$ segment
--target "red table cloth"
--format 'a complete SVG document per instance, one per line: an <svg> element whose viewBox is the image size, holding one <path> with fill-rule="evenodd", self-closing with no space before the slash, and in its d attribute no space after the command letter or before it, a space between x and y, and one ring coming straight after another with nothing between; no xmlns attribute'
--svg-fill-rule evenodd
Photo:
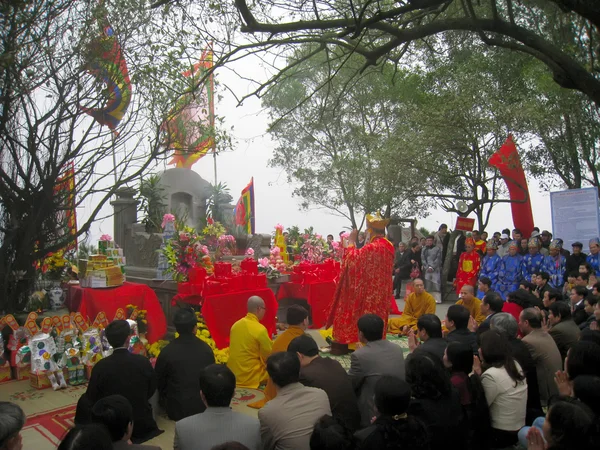
<svg viewBox="0 0 600 450"><path fill-rule="evenodd" d="M69 286L69 296L67 304L70 311L77 311L92 322L100 311L104 311L111 322L118 308L126 309L127 305L131 304L147 311L148 330L146 336L149 343L153 343L160 339L166 334L167 328L166 316L154 291L148 285L125 282L122 286L102 289L82 288L78 286Z"/></svg>
<svg viewBox="0 0 600 450"><path fill-rule="evenodd" d="M271 289L266 288L244 291L231 292L225 294L209 295L204 298L202 309L202 314L209 330L216 345L220 349L229 347L230 333L231 326L238 320L246 316L247 312L247 301L252 296L259 296L264 300L266 309L265 314L261 322L266 328L271 338L276 331L276 316L278 305L274 294Z"/></svg>

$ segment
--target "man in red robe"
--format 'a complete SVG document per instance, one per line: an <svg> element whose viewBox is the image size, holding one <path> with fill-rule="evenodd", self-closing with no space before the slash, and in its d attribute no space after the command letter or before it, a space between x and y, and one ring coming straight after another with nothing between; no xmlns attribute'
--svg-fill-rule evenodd
<svg viewBox="0 0 600 450"><path fill-rule="evenodd" d="M379 315L387 325L393 289L392 279L395 249L392 243L385 238L385 230L390 220L375 216L367 215L367 235L365 240L366 244L360 249L356 248L357 230L353 230L349 238L349 245L345 252L340 275L334 298L330 306L327 327L333 325L333 338L337 343L346 344L358 342L358 335L357 322L360 317L369 313Z"/></svg>
<svg viewBox="0 0 600 450"><path fill-rule="evenodd" d="M481 262L479 254L475 251L475 241L471 238L467 238L465 242L465 247L466 251L462 253L459 259L458 268L456 275L455 285L457 294L459 294L462 287L467 284L473 286L476 284L480 268Z"/></svg>

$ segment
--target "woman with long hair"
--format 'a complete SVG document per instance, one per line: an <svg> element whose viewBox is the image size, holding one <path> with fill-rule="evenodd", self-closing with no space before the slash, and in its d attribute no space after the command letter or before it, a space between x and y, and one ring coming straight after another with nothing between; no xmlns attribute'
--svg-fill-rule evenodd
<svg viewBox="0 0 600 450"><path fill-rule="evenodd" d="M411 399L411 388L406 382L397 377L391 376L382 376L375 385L374 400L378 415L371 426L357 432L355 436L358 443L357 449L362 450L429 450L430 448L428 432L424 424L408 412Z"/></svg>
<svg viewBox="0 0 600 450"><path fill-rule="evenodd" d="M468 441L468 447L474 450L479 449L484 450L489 448L489 438L490 418L489 409L479 374L473 373L472 375L474 358L471 346L465 343L453 342L447 346L444 356L444 366L450 370L452 385L457 389L464 412L469 432Z"/></svg>
<svg viewBox="0 0 600 450"><path fill-rule="evenodd" d="M452 385L449 374L445 369L441 360L424 352L410 355L406 364L406 380L410 385L413 399L410 404L408 413L422 420L429 432L432 449L443 448L447 450L452 449L463 450L467 442L467 434L466 423L458 392Z"/></svg>
<svg viewBox="0 0 600 450"><path fill-rule="evenodd" d="M504 448L516 444L518 440L518 432L525 424L527 401L527 385L524 374L520 366L513 357L508 342L498 331L492 329L481 335L479 354L485 370L481 376L481 380L490 412L491 431L490 436L490 448Z"/></svg>

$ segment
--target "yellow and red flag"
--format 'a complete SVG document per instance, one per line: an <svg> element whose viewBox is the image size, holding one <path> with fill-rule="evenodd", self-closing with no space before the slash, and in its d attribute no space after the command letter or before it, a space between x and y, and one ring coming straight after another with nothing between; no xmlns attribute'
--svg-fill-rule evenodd
<svg viewBox="0 0 600 450"><path fill-rule="evenodd" d="M245 227L247 234L251 235L255 233L255 215L254 190L253 177L250 182L243 190L234 210L234 218L235 224Z"/></svg>
<svg viewBox="0 0 600 450"><path fill-rule="evenodd" d="M77 224L76 220L75 189L75 173L74 164L71 162L64 171L62 176L59 177L54 188L54 196L59 198L58 202L57 221L57 227L62 228L61 232L69 237L69 242L64 249L65 253L73 249L77 249Z"/></svg>

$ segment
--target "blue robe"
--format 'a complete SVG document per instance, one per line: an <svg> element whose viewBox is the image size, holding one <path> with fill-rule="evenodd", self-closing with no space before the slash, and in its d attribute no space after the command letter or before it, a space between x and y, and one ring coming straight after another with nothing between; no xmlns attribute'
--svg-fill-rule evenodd
<svg viewBox="0 0 600 450"><path fill-rule="evenodd" d="M506 300L507 294L518 289L521 279L521 266L523 257L518 254L514 256L508 254L502 257L498 273L498 279L495 290L499 293L503 300Z"/></svg>
<svg viewBox="0 0 600 450"><path fill-rule="evenodd" d="M523 257L521 264L521 279L532 282L532 275L542 270L543 263L545 256L539 253L533 256L529 253Z"/></svg>
<svg viewBox="0 0 600 450"><path fill-rule="evenodd" d="M599 278L600 276L600 253L595 254L597 255L590 254L588 255L586 260L592 267L595 272L596 277Z"/></svg>
<svg viewBox="0 0 600 450"><path fill-rule="evenodd" d="M551 276L549 282L550 286L556 289L560 289L563 287L564 283L566 268L566 258L562 255L559 254L557 258L549 255L545 257L543 265L542 270L546 272Z"/></svg>
<svg viewBox="0 0 600 450"><path fill-rule="evenodd" d="M497 290L496 285L498 281L498 274L502 260L500 256L496 254L492 256L486 255L483 259L479 276L479 278L486 277L490 279L492 283L490 288L493 290ZM477 298L482 299L485 294L481 291L478 290L477 294Z"/></svg>

